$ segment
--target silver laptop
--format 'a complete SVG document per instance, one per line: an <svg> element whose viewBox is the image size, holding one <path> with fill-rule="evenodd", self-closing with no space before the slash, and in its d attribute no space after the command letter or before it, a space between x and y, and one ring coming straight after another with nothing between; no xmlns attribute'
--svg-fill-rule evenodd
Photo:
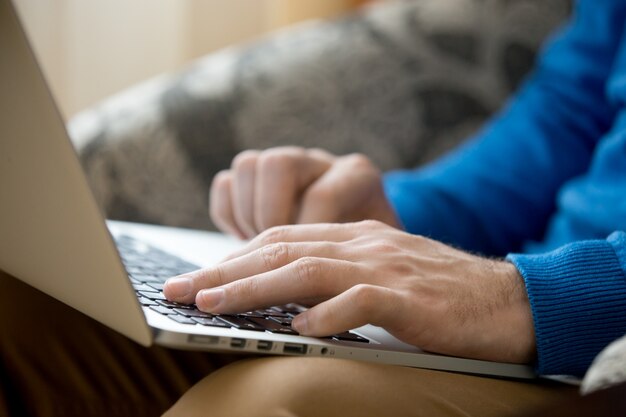
<svg viewBox="0 0 626 417"><path fill-rule="evenodd" d="M380 328L368 325L348 332L323 338L300 337L289 327L290 319L302 309L296 305L278 306L238 315L208 315L188 306L167 302L160 291L165 278L214 263L241 244L222 234L119 222L106 222L96 205L60 116L29 45L12 3L8 0L0 0L0 269L14 276L143 345L155 344L184 349L345 358L382 363L505 377L524 378L536 377L531 367L517 364L498 363L431 354L401 342Z"/></svg>

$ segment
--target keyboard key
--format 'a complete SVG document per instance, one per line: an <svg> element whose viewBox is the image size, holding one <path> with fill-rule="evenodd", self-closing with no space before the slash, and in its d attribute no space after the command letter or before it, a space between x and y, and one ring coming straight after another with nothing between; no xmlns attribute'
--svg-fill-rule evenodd
<svg viewBox="0 0 626 417"><path fill-rule="evenodd" d="M177 257L176 262L173 266L174 267L180 272L178 273L185 273L200 269L199 266L193 264L182 260L178 258Z"/></svg>
<svg viewBox="0 0 626 417"><path fill-rule="evenodd" d="M195 325L196 323L195 321L187 317L179 315L168 315L168 319L169 318L182 324L190 324Z"/></svg>
<svg viewBox="0 0 626 417"><path fill-rule="evenodd" d="M166 300L166 297L161 293L153 292L139 291L138 294L149 299L154 300Z"/></svg>
<svg viewBox="0 0 626 417"><path fill-rule="evenodd" d="M237 315L214 315L200 311L193 305L185 305L168 301L162 293L165 279L200 269L198 266L127 236L121 236L115 239L123 261L129 274L129 278L138 293L140 303L162 314L168 315L178 322L189 324L193 323L224 328L229 327L258 331L268 330L275 333L292 334L298 334L290 328L291 318L303 311L302 307L295 304L290 304L262 309Z"/></svg>
<svg viewBox="0 0 626 417"><path fill-rule="evenodd" d="M218 319L215 317L208 318L200 317L192 317L191 319L195 322L202 325L216 327L227 328L231 327L231 326L223 321Z"/></svg>
<svg viewBox="0 0 626 417"><path fill-rule="evenodd" d="M259 318L264 319L265 317L265 315L259 313L254 311L250 312L248 312L240 314L237 314L238 317L251 318Z"/></svg>
<svg viewBox="0 0 626 417"><path fill-rule="evenodd" d="M292 319L290 318L292 317L281 318L283 317L274 317L272 316L268 318L268 319L273 321L283 326L287 326L287 327L291 326Z"/></svg>
<svg viewBox="0 0 626 417"><path fill-rule="evenodd" d="M159 278L161 282L165 282L166 280L175 276L179 274L175 273L173 273L166 271L157 270L153 272L153 275Z"/></svg>
<svg viewBox="0 0 626 417"><path fill-rule="evenodd" d="M262 318L247 318L247 320L254 323L260 327L266 330L270 331L274 329L278 329L282 327L280 324L274 321L268 319Z"/></svg>
<svg viewBox="0 0 626 417"><path fill-rule="evenodd" d="M294 330L289 327L283 326L275 321L268 319L248 318L248 320L256 324L262 328L273 333L288 334L297 335L298 333Z"/></svg>
<svg viewBox="0 0 626 417"><path fill-rule="evenodd" d="M176 315L176 311L175 313L172 309L169 309L165 307L160 306L156 305L158 306L150 306L150 310L151 309L161 314L166 315Z"/></svg>
<svg viewBox="0 0 626 417"><path fill-rule="evenodd" d="M140 284L142 283L138 284L134 284L132 285L135 290L138 291L159 292L157 290L145 284Z"/></svg>
<svg viewBox="0 0 626 417"><path fill-rule="evenodd" d="M160 305L168 308L189 309L193 309L196 308L192 306L169 301L170 300L156 300L156 302Z"/></svg>
<svg viewBox="0 0 626 417"><path fill-rule="evenodd" d="M139 297L139 301L141 305L147 306L151 306L156 305L158 304L154 301L144 297Z"/></svg>
<svg viewBox="0 0 626 417"><path fill-rule="evenodd" d="M218 318L233 327L240 329L246 330L261 331L265 331L265 328L243 318L234 316L218 316Z"/></svg>
<svg viewBox="0 0 626 417"><path fill-rule="evenodd" d="M142 274L143 272L142 268L138 266L134 265L129 265L125 267L127 271L130 275L137 274ZM135 260L137 259L132 259Z"/></svg>
<svg viewBox="0 0 626 417"><path fill-rule="evenodd" d="M163 282L163 280L153 275L150 275L142 273L140 274L131 274L132 278L133 278L143 283L159 283Z"/></svg>
<svg viewBox="0 0 626 417"><path fill-rule="evenodd" d="M199 310L191 308L192 309L184 309L174 308L174 312L175 311L179 314L186 315L184 316L191 317L201 317L208 318L213 317L213 315L209 313L203 312Z"/></svg>
<svg viewBox="0 0 626 417"><path fill-rule="evenodd" d="M346 341L361 342L368 343L370 342L366 339L360 336L353 333L347 332L342 333L333 335L333 339Z"/></svg>
<svg viewBox="0 0 626 417"><path fill-rule="evenodd" d="M146 285L158 291L163 291L164 283L159 283L149 282L151 283L147 283Z"/></svg>
<svg viewBox="0 0 626 417"><path fill-rule="evenodd" d="M288 317L290 316L286 313L282 312L281 308L279 307L268 307L270 308L254 310L254 313L261 315L265 317Z"/></svg>
<svg viewBox="0 0 626 417"><path fill-rule="evenodd" d="M269 316L271 312L266 309L259 309L254 311L256 312L256 313L263 316Z"/></svg>
<svg viewBox="0 0 626 417"><path fill-rule="evenodd" d="M291 313L295 315L296 315L305 310L304 308L296 304L291 303L280 307L284 313Z"/></svg>
<svg viewBox="0 0 626 417"><path fill-rule="evenodd" d="M291 318L291 316L286 313L274 311L267 309L269 310L265 310L265 315L269 317L282 318Z"/></svg>

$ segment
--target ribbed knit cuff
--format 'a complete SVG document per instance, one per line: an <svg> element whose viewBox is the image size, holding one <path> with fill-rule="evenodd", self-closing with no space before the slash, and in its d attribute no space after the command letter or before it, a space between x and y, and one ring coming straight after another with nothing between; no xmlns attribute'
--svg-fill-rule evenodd
<svg viewBox="0 0 626 417"><path fill-rule="evenodd" d="M537 371L541 375L562 374L583 376L593 359L607 344L626 333L626 279L613 247L607 241L594 240L571 243L549 253L534 255L511 254L506 258L515 264L525 281L533 315L538 356Z"/></svg>

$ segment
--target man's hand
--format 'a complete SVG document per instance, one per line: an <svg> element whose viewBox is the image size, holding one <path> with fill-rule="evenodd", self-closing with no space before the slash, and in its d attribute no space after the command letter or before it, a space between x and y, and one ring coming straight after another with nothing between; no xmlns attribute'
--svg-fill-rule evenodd
<svg viewBox="0 0 626 417"><path fill-rule="evenodd" d="M275 226L290 224L347 222L370 219L381 221L394 227L398 226L395 215L384 194L380 172L365 156L356 154L340 157L336 157L322 150L291 147L282 147L261 151L244 151L234 159L231 169L218 173L214 178L210 194L210 214L215 224L223 231L244 238L251 238L263 231Z"/></svg>
<svg viewBox="0 0 626 417"><path fill-rule="evenodd" d="M324 336L371 324L383 327L401 340L429 351L481 359L523 363L532 360L535 350L532 317L523 281L514 266L510 263L477 257L425 238L411 235L376 221L366 221L358 223L286 226L273 228L263 233L219 265L168 280L163 291L169 300L185 303L196 303L199 309L216 313L237 313L296 301L313 307L293 319L293 327L303 335Z"/></svg>

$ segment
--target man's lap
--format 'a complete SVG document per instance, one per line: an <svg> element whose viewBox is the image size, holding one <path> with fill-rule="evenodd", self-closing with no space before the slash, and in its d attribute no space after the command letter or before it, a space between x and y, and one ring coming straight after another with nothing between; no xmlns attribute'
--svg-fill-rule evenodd
<svg viewBox="0 0 626 417"><path fill-rule="evenodd" d="M166 417L226 416L233 417L285 417L322 416L326 417L377 416L418 416L422 417L451 416L515 416L543 408L551 403L575 396L576 389L549 382L521 382L404 367L374 364L347 360L316 358L274 357L236 362L208 376L188 391L168 413Z"/></svg>
<svg viewBox="0 0 626 417"><path fill-rule="evenodd" d="M239 361L213 373L218 368L235 360L236 356L179 351L157 347L145 348L112 331L59 302L0 271L0 415L18 415L155 416L163 412L182 396L167 416L202 416L339 415L419 415L432 416L479 415L508 415L542 406L563 396L572 395L575 390L546 383L526 383L400 367L370 364L352 361L305 358L270 358ZM199 380L208 375L205 379L189 390Z"/></svg>

